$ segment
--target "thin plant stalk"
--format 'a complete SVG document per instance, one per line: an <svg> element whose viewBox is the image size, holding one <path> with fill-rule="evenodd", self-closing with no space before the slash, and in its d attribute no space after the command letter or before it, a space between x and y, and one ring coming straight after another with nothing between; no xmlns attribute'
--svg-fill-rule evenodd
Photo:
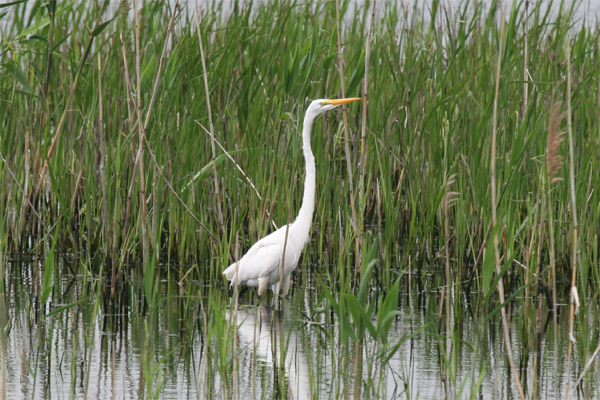
<svg viewBox="0 0 600 400"><path fill-rule="evenodd" d="M253 182L250 178L241 167L235 160L231 155L206 127L198 121L194 121L203 129L203 131L210 136L224 153L230 161L232 161L238 170L253 190L257 196L260 201L263 198ZM276 223L275 223L269 210L265 209L265 212L271 222L272 225L275 230L279 228Z"/></svg>
<svg viewBox="0 0 600 400"><path fill-rule="evenodd" d="M24 171L24 181L22 191L22 198L19 216L19 221L17 235L17 240L20 240L23 230L25 226L25 222L26 212L28 208L29 197L30 183L29 185L30 173L31 156L30 145L30 130L26 128L25 137L25 148ZM32 211L38 216L37 212L31 204ZM15 182L19 182L16 179Z"/></svg>
<svg viewBox="0 0 600 400"><path fill-rule="evenodd" d="M361 398L360 391L362 379L362 369L363 359L362 355L363 351L363 340L357 340L354 345L354 372L355 370L354 379L354 387L353 398Z"/></svg>
<svg viewBox="0 0 600 400"><path fill-rule="evenodd" d="M170 36L173 29L174 21L180 6L179 5L179 1L175 1L173 7L173 11L166 31L165 36L163 47L155 80L152 93L146 114L144 122L144 132L146 132L149 126L150 118L152 114L153 108L161 81L162 76L162 72L166 59Z"/></svg>
<svg viewBox="0 0 600 400"><path fill-rule="evenodd" d="M452 394L451 380L452 374L452 345L451 322L451 311L452 279L450 265L450 232L449 209L455 200L457 193L449 191L455 181L455 175L446 178L444 189L445 192L442 201L442 209L444 220L444 237L445 279L446 282L444 292L446 293L445 310L446 334L446 355L448 370L446 371L445 382L446 397L450 398Z"/></svg>
<svg viewBox="0 0 600 400"><path fill-rule="evenodd" d="M253 348L251 369L252 371L251 383L252 389L252 398L253 400L257 399L257 392L256 377L258 368L257 363L257 356L258 340L260 340L260 330L262 325L260 320L261 314L259 308L256 312L257 318L254 319L253 342Z"/></svg>
<svg viewBox="0 0 600 400"><path fill-rule="evenodd" d="M132 105L136 102L133 95L133 90L131 86L132 80L130 76L125 46L122 35L121 34L120 39L122 43L121 50L123 61L123 66L124 72L123 77L127 94L126 98L128 122L131 123L133 119ZM125 241L128 234L130 221L130 216L133 199L133 193L137 177L137 172L138 164L134 162L133 167L133 171L131 175L131 180L128 186L126 205L123 217L122 241ZM134 152L133 141L131 141L132 153Z"/></svg>
<svg viewBox="0 0 600 400"><path fill-rule="evenodd" d="M211 149L213 160L213 179L216 197L218 221L222 229L223 234L225 234L225 226L223 222L223 216L222 212L220 191L216 166L216 159L215 132L212 115L210 97L210 92L208 83L207 72L204 49L203 46L201 29L199 21L199 14L198 3L196 0L196 9L195 18L202 65L204 86L206 99L207 113L208 111L209 126L211 134Z"/></svg>
<svg viewBox="0 0 600 400"><path fill-rule="evenodd" d="M28 205L40 226L44 228L46 234L51 238L53 237L52 233L44 221L41 214L35 208L28 196L26 196L27 193L25 187L21 186L17 177L12 169L8 166L8 162L4 156L0 152L0 159L5 165L6 170L14 181L18 188L21 192L25 199L24 203Z"/></svg>
<svg viewBox="0 0 600 400"><path fill-rule="evenodd" d="M176 14L179 9L179 1L175 1L174 8L167 30L158 70L148 110L147 111L144 126L144 132L146 131L149 125L150 117L157 94L161 79L163 66L166 59L170 33L172 32ZM169 180L164 174L161 167L160 168L146 136L144 134L144 140L147 146L150 155L155 167L158 171L163 180L167 186L184 208L193 218L209 235L214 241L217 241L216 236L200 221L174 189Z"/></svg>
<svg viewBox="0 0 600 400"><path fill-rule="evenodd" d="M4 289L4 257L2 253L0 253L0 262L2 262L0 269L2 281L0 284L0 397L2 400L6 400L6 380L7 338L8 317L6 304L6 299Z"/></svg>
<svg viewBox="0 0 600 400"><path fill-rule="evenodd" d="M524 48L523 71L523 102L522 113L523 117L525 116L528 104L529 73L528 69L529 57L529 47L528 40L529 42L528 29L528 13L530 0L525 0L524 19L523 23L524 35Z"/></svg>
<svg viewBox="0 0 600 400"><path fill-rule="evenodd" d="M283 287L285 283L284 275L284 271L286 252L288 240L289 230L291 223L290 218L291 220L291 215L290 211L292 206L288 203L287 210L287 219L285 235L284 239L282 255L280 265L280 269L278 289L273 300L275 306L278 306L281 299L281 295L285 292ZM293 194L290 199L294 197Z"/></svg>
<svg viewBox="0 0 600 400"><path fill-rule="evenodd" d="M147 143L149 153L154 164L159 174L171 192L182 206L184 207L184 209L194 220L208 235L216 244L218 241L217 237L214 234L195 214L183 200L180 196L175 190L169 180L165 175L162 168L158 167L158 163L155 156L154 152L149 148L150 147L146 137L145 136L146 145Z"/></svg>
<svg viewBox="0 0 600 400"><path fill-rule="evenodd" d="M578 224L575 191L574 166L574 151L572 127L571 90L571 59L569 44L567 47L567 129L569 148L569 175L570 195L572 214L572 223L571 266L572 270L570 295L571 299L569 311L569 341L567 355L566 378L565 397L569 398L570 394L569 392L570 372L573 343L575 342L574 327L574 316L576 311L576 307L579 303L576 286L577 270L577 262L578 232L579 228Z"/></svg>
<svg viewBox="0 0 600 400"><path fill-rule="evenodd" d="M238 318L239 296L238 274L239 266L239 232L236 236L235 255L236 263L236 267L234 285L234 301L233 324L234 333L233 336L233 351L232 355L233 359L233 378L232 399L238 399L238 359L237 355L238 345L237 322Z"/></svg>
<svg viewBox="0 0 600 400"><path fill-rule="evenodd" d="M358 222L357 233L359 240L359 252L362 247L362 238L364 221L365 193L364 183L366 163L366 130L367 118L368 96L369 70L371 46L371 39L377 1L373 0L371 15L365 46L365 69L363 81L363 105L361 119L362 123L361 132L361 153L359 165L359 182L358 186L359 198L360 218ZM361 274L361 262L362 258L360 252L355 255L356 262L354 278L357 285Z"/></svg>
<svg viewBox="0 0 600 400"><path fill-rule="evenodd" d="M125 91L127 94L125 101L127 108L127 115L130 120L132 114L131 107L134 102L132 94L132 90L130 86L131 84L131 79L128 66L127 56L127 52L124 41L122 35L120 35L121 47L121 54L123 61L123 79L125 87Z"/></svg>
<svg viewBox="0 0 600 400"><path fill-rule="evenodd" d="M97 136L99 143L98 172L100 179L102 194L102 207L101 212L104 229L104 233L105 243L103 247L104 256L107 257L110 246L110 232L108 228L110 225L108 219L107 190L107 181L105 165L106 159L106 145L104 137L104 117L103 98L102 75L102 58L100 53L98 53L97 62L98 60L98 91L99 111ZM111 286L114 286L114 281L111 281Z"/></svg>
<svg viewBox="0 0 600 400"><path fill-rule="evenodd" d="M283 292L284 278L284 269L286 253L290 223L288 221L286 228L283 248L281 260L280 265L280 272L278 289L274 301L279 301ZM289 215L289 210L288 213Z"/></svg>
<svg viewBox="0 0 600 400"><path fill-rule="evenodd" d="M95 25L95 27L91 34L87 45L80 61L79 66L69 93L68 99L64 109L58 126L49 148L40 174L39 179L33 194L34 203L39 193L42 185L45 179L45 175L47 171L49 161L53 153L65 123L67 113L71 110L72 101L78 85L79 79L83 70L85 63L90 52L94 39L99 33L100 23L100 19L104 11L104 7L102 7ZM49 54L47 67L51 69L51 54ZM48 69L46 82L48 82L50 74ZM52 48L48 46L48 51L52 53ZM51 14L52 20L54 17L54 11ZM49 45L52 46L53 38ZM51 25L55 25L53 21ZM47 90L46 86L43 90ZM52 32L55 29L51 28Z"/></svg>
<svg viewBox="0 0 600 400"><path fill-rule="evenodd" d="M494 231L497 225L497 217L496 170L496 150L498 102L502 56L502 50L504 41L505 25L505 11L506 3L503 2L501 22L501 30L496 70L495 81L495 91L493 107L491 145L490 164L491 191L492 231ZM504 289L503 279L501 275L501 270L499 249L498 234L493 234L493 242L496 271L498 275L498 280L497 287L499 295L499 299L502 306L500 310L505 344L509 364L520 396L522 400L526 398L522 388L518 373L515 367L512 354L511 337L506 315Z"/></svg>
<svg viewBox="0 0 600 400"><path fill-rule="evenodd" d="M361 149L359 165L359 181L358 186L359 202L360 218L357 225L356 236L358 239L358 245L359 251L355 256L356 261L354 275L354 281L357 286L359 285L359 280L362 274L362 256L361 256L364 219L364 193L365 191L364 186L366 155L366 130L367 116L368 96L369 66L371 46L371 39L377 1L374 0L372 5L371 18L367 35L365 47L365 69L363 81L363 105L361 119L362 123L361 134ZM354 395L356 398L360 397L360 379L362 368L362 340L355 343L355 368Z"/></svg>
<svg viewBox="0 0 600 400"><path fill-rule="evenodd" d="M152 171L152 216L150 242L151 246L151 250L156 261L160 259L160 245L159 238L157 235L157 230L159 230L158 223L159 210L158 189L158 172L157 174L158 167L154 163Z"/></svg>
<svg viewBox="0 0 600 400"><path fill-rule="evenodd" d="M49 114L49 101L48 97L50 82L52 67L53 54L54 50L54 45L55 23L56 9L49 4L48 6L48 12L50 20L50 26L48 36L48 44L47 48L46 61L45 76L44 83L42 89L42 99L45 105L45 111Z"/></svg>
<svg viewBox="0 0 600 400"><path fill-rule="evenodd" d="M166 180L162 171L158 166L156 159L147 141L146 134L149 124L161 79L162 71L166 57L170 35L179 6L179 1L175 2L173 12L167 30L158 69L153 88L153 90L143 124L142 123L141 86L140 57L139 28L139 18L137 6L137 0L134 0L134 6L136 51L135 55L136 59L136 104L138 124L138 149L136 157L136 164L138 168L140 183L141 218L142 240L142 247L143 249L142 258L145 270L148 254L148 244L146 220L147 211L146 204L143 145L145 141L154 162L154 167L160 172L162 177ZM172 189L172 185L168 186Z"/></svg>
<svg viewBox="0 0 600 400"><path fill-rule="evenodd" d="M586 363L573 387L577 387L581 382L583 378L591 366L594 360L600 351L600 344L599 344L594 351ZM568 395L567 400L569 400L572 396L573 392L570 392Z"/></svg>
<svg viewBox="0 0 600 400"><path fill-rule="evenodd" d="M147 142L146 134L150 121L162 75L162 71L166 58L169 41L169 37L172 30L176 15L179 8L179 1L175 2L165 37L165 38L152 93L142 128L142 114L141 91L140 85L141 81L140 72L139 23L137 5L137 0L135 0L136 52L136 71L138 130L139 136L137 161L139 162L140 192L140 199L142 203L141 209L142 213L142 240L144 271L148 257L148 241L146 225L146 196L144 174L144 160L143 147L145 141L154 162L154 174L156 178L156 171L160 169L150 146ZM153 199L155 206L157 205L156 190ZM156 206L152 212L157 215ZM152 235L156 238L156 234L153 230ZM156 183L152 186L156 189ZM152 228L155 229L156 222Z"/></svg>
<svg viewBox="0 0 600 400"><path fill-rule="evenodd" d="M138 0L134 0L135 36L135 54L136 76L136 105L138 125L138 148L136 158L136 162L138 166L139 180L139 193L141 212L139 222L141 226L142 236L142 254L143 270L145 274L148 258L148 242L146 224L146 217L147 213L146 206L145 177L143 148L145 133L142 117L141 90L140 43L140 28L138 4Z"/></svg>
<svg viewBox="0 0 600 400"><path fill-rule="evenodd" d="M69 93L67 101L57 128L48 151L33 195L34 203L37 196L38 196L44 181L48 166L49 161L52 156L64 127L67 115L71 107L74 95L84 66L91 49L94 38L93 34L89 40L88 44L81 59L79 67Z"/></svg>
<svg viewBox="0 0 600 400"><path fill-rule="evenodd" d="M358 226L355 202L356 196L354 186L352 167L352 157L350 149L350 142L353 140L350 138L347 107L344 104L342 112L344 131L344 149L348 176L349 196L351 211L351 217L350 222L354 233L355 251L358 261L360 252L360 237L358 234ZM336 0L336 20L338 56L338 70L340 77L340 90L341 99L346 97L345 91L344 62L342 50L341 36L340 7L339 0Z"/></svg>

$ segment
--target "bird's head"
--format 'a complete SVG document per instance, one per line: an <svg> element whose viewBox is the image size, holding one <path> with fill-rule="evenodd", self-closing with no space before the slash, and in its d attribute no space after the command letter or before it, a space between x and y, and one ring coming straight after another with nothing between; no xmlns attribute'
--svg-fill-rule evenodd
<svg viewBox="0 0 600 400"><path fill-rule="evenodd" d="M344 98L340 99L318 99L313 101L309 106L306 112L306 116L309 117L315 118L319 115L325 112L335 108L341 105L346 104L352 102L361 100L361 98Z"/></svg>

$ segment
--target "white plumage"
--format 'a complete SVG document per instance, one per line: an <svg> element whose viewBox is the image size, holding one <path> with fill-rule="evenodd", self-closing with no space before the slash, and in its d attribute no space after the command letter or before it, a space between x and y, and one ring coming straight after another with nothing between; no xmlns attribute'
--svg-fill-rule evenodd
<svg viewBox="0 0 600 400"><path fill-rule="evenodd" d="M360 100L360 98L334 99L333 100L321 99L313 101L308 108L305 115L303 129L303 150L306 166L306 172L302 205L298 215L294 222L280 228L256 242L240 260L230 265L223 273L228 280L235 284L236 272L237 267L238 285L246 285L250 287L258 287L258 294L261 295L266 288L270 287L274 293L279 292L281 261L284 260L283 273L283 295L289 292L290 276L297 266L302 251L309 238L309 235L315 203L316 172L314 158L310 144L310 133L313 122L317 116L340 105Z"/></svg>

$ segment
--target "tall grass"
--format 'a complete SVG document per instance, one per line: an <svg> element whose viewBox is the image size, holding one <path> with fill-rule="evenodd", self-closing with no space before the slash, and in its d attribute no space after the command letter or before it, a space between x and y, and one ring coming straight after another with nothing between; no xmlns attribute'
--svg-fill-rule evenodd
<svg viewBox="0 0 600 400"><path fill-rule="evenodd" d="M598 246L600 167L599 30L594 24L575 20L576 2L547 4L516 2L503 19L498 5L466 0L452 10L433 0L430 8L407 7L398 2L378 2L374 20L370 18L374 3L285 1L266 4L235 4L225 12L217 2L195 14L192 5L180 12L165 1L147 1L137 5L108 6L109 2L38 2L0 8L1 51L0 86L0 276L7 276L7 254L31 254L43 259L37 303L55 309L52 282L65 273L96 281L84 291L99 304L129 302L132 293L144 297L141 343L154 343L159 310L174 298L181 316L193 316L192 307L199 307L199 325L209 345L201 357L212 362L206 373L217 372L228 384L233 360L227 350L233 336L221 314L228 291L220 272L233 261L236 246L243 252L259 237L294 217L302 199L303 162L299 129L304 111L311 98L368 95L368 108L328 114L314 124L312 138L317 167L317 203L311 237L294 280L297 289L316 282L326 307L340 318L339 336L353 351L339 363L355 371L356 388L339 390L378 393L376 379L364 388L361 357L372 353L361 338L373 335L381 341L387 325L369 326L380 317L374 310L395 303L385 295L410 288L422 293L446 287L431 304L446 316L442 354L449 366L459 362L460 323L469 315L489 321L524 310L523 331L537 334L525 349L534 349L546 333L538 317L546 305L556 313L574 286L582 308L597 301L600 293ZM570 101L570 166L550 173L545 164L549 116L555 99ZM591 357L598 341L582 313L572 316L575 345L572 381ZM157 388L154 346L146 347L144 395ZM526 377L527 351L515 352L515 382ZM449 394L466 392L448 367ZM170 287L166 299L156 294L164 278ZM253 291L240 293L240 302L255 301ZM360 291L363 284L375 289L368 296ZM495 286L503 284L505 293L497 295Z"/></svg>

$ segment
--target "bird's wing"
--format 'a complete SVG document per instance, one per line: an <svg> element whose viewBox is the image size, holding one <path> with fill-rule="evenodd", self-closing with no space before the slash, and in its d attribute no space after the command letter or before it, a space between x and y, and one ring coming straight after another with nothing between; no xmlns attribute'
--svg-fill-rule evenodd
<svg viewBox="0 0 600 400"><path fill-rule="evenodd" d="M273 272L280 264L283 245L285 238L286 227L284 226L261 239L255 243L239 261L238 271L239 275L238 283L242 284L250 280L256 280ZM233 280L235 273L236 263L232 263L224 272L228 280Z"/></svg>
<svg viewBox="0 0 600 400"><path fill-rule="evenodd" d="M248 279L256 279L270 274L274 269L278 267L281 260L281 245L278 243L261 243L257 242L239 262L243 266L243 270L240 274L240 281L244 281Z"/></svg>

